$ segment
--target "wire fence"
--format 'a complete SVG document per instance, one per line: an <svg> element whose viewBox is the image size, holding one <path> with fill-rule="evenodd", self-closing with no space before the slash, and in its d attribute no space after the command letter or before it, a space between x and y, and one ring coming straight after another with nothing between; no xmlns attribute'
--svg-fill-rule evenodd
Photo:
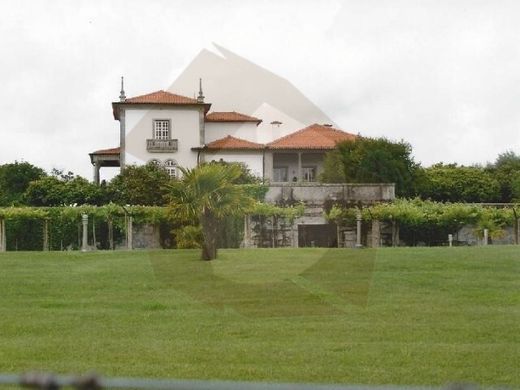
<svg viewBox="0 0 520 390"><path fill-rule="evenodd" d="M415 387L387 385L383 386L349 385L302 384L294 383L271 383L249 382L221 381L184 380L164 379L134 378L103 378L94 374L90 374L82 376L75 376L55 375L43 373L28 373L23 375L9 374L0 374L0 386L5 385L20 386L43 390L57 390L63 388L74 388L78 390L126 389L169 390L381 390L385 389L392 390L477 390L478 386L471 384L451 384L443 387L413 386Z"/></svg>

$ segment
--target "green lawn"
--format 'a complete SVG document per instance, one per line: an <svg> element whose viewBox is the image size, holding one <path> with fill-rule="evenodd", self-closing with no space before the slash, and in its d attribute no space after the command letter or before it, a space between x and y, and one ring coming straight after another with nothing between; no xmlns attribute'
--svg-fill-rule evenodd
<svg viewBox="0 0 520 390"><path fill-rule="evenodd" d="M442 385L452 381L520 387L520 247L490 247L473 248L389 248L376 250L310 249L221 250L218 261L199 262L199 251L153 251L77 253L0 253L0 372L16 373L34 369L64 373L82 373L94 370L103 375L123 376L367 384L421 384Z"/></svg>

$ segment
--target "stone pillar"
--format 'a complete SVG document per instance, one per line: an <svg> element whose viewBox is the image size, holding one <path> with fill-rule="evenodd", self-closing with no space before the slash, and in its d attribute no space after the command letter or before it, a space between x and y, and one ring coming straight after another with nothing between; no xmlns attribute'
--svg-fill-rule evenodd
<svg viewBox="0 0 520 390"><path fill-rule="evenodd" d="M381 225L379 220L373 220L372 223L372 247L375 248L380 247L381 241Z"/></svg>
<svg viewBox="0 0 520 390"><path fill-rule="evenodd" d="M453 245L453 236L454 235L450 234L449 233L448 238L449 247L452 247Z"/></svg>
<svg viewBox="0 0 520 390"><path fill-rule="evenodd" d="M1 218L0 219L0 252L4 252L7 250L6 233L5 223L5 219Z"/></svg>
<svg viewBox="0 0 520 390"><path fill-rule="evenodd" d="M488 245L488 235L489 237L488 229L484 229L483 235L484 233L483 240L483 245L486 246Z"/></svg>
<svg viewBox="0 0 520 390"><path fill-rule="evenodd" d="M49 221L48 219L44 219L43 222L43 251L49 251L49 234L48 227Z"/></svg>
<svg viewBox="0 0 520 390"><path fill-rule="evenodd" d="M132 250L133 248L133 218L132 216L128 216L127 223L127 248L128 250Z"/></svg>
<svg viewBox="0 0 520 390"><path fill-rule="evenodd" d="M88 248L88 215L83 213L82 218L82 243L81 250L82 252L86 252Z"/></svg>
<svg viewBox="0 0 520 390"><path fill-rule="evenodd" d="M362 219L361 212L359 209L356 216L356 243L355 247L358 248L362 248L361 238L362 230Z"/></svg>

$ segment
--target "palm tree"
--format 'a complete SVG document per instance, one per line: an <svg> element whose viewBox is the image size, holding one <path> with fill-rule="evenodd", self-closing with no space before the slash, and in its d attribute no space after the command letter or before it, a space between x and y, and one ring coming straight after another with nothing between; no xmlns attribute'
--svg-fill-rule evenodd
<svg viewBox="0 0 520 390"><path fill-rule="evenodd" d="M175 217L185 221L199 221L203 232L202 255L202 260L211 260L217 258L217 239L219 223L225 216L241 214L251 208L254 203L254 199L246 193L245 189L241 186L234 184L243 172L238 165L203 164L193 169L181 169L182 179L170 185L170 210Z"/></svg>

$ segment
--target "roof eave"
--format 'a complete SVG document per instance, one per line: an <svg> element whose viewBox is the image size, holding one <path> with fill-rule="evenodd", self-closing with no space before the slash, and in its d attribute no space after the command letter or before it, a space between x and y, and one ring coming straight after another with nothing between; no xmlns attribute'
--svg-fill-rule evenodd
<svg viewBox="0 0 520 390"><path fill-rule="evenodd" d="M211 103L158 103L154 102L146 103L119 102L112 102L113 111L114 119L119 120L120 118L120 107L150 106L172 106L197 107L204 106L204 115L209 111L211 107Z"/></svg>

